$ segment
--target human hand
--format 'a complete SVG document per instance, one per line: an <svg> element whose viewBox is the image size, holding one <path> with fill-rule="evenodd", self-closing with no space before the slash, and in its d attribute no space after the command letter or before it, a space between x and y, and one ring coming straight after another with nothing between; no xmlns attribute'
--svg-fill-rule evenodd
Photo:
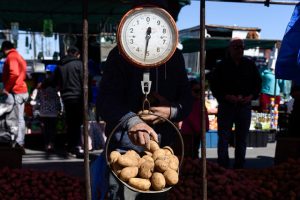
<svg viewBox="0 0 300 200"><path fill-rule="evenodd" d="M129 129L128 134L129 137L132 143L139 146L146 146L149 150L150 146L150 137L153 138L154 141L158 142L158 137L156 132L149 126L145 123L138 123Z"/></svg>
<svg viewBox="0 0 300 200"><path fill-rule="evenodd" d="M151 107L148 112L148 113L144 111L144 112L139 111L140 117L140 118L149 123L154 124L161 123L165 121L165 119L163 118L169 119L171 114L171 108L168 106L158 106L156 107Z"/></svg>

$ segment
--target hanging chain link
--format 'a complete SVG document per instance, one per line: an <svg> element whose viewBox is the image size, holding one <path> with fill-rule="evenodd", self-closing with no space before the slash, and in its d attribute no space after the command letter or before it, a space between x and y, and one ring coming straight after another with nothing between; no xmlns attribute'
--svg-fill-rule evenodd
<svg viewBox="0 0 300 200"><path fill-rule="evenodd" d="M152 81L150 81L150 70L148 69L146 69L143 74L143 80L141 82L142 91L145 96L143 103L143 108L142 106L143 111L151 109L150 108L150 102L147 97L148 97L149 92L150 93Z"/></svg>

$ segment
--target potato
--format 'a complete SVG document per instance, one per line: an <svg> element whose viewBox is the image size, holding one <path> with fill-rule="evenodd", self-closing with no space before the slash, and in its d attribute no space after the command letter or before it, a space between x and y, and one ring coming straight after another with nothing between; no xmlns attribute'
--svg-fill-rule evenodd
<svg viewBox="0 0 300 200"><path fill-rule="evenodd" d="M172 170L178 171L179 166L179 162L178 158L174 155L171 155L170 158L169 164L169 168L174 169Z"/></svg>
<svg viewBox="0 0 300 200"><path fill-rule="evenodd" d="M137 178L130 178L128 184L133 187L137 189L145 191L150 189L149 188L151 187L151 181L150 183L149 179Z"/></svg>
<svg viewBox="0 0 300 200"><path fill-rule="evenodd" d="M119 156L118 161L117 159L118 164L124 167L133 167L138 166L138 159L136 157L130 156L124 154L124 155Z"/></svg>
<svg viewBox="0 0 300 200"><path fill-rule="evenodd" d="M110 163L113 163L117 161L120 155L121 157L121 154L117 151L112 151L110 154Z"/></svg>
<svg viewBox="0 0 300 200"><path fill-rule="evenodd" d="M167 162L168 164L170 161L170 156L166 155L164 156L159 157L155 160L163 160Z"/></svg>
<svg viewBox="0 0 300 200"><path fill-rule="evenodd" d="M137 176L138 172L138 167L126 167L122 169L119 176L121 180L125 181L126 182L131 178L133 178Z"/></svg>
<svg viewBox="0 0 300 200"><path fill-rule="evenodd" d="M140 167L142 163L143 163L147 160L143 158L140 158L138 161L138 167Z"/></svg>
<svg viewBox="0 0 300 200"><path fill-rule="evenodd" d="M169 170L169 163L167 161L159 159L158 158L155 162L155 170L159 172L163 172L162 173L166 171L168 168Z"/></svg>
<svg viewBox="0 0 300 200"><path fill-rule="evenodd" d="M168 165L169 168L173 170L178 171L179 166L176 162L172 161L170 161Z"/></svg>
<svg viewBox="0 0 300 200"><path fill-rule="evenodd" d="M170 157L170 161L172 161L179 165L179 160L177 156L173 155L170 155L172 156L168 156Z"/></svg>
<svg viewBox="0 0 300 200"><path fill-rule="evenodd" d="M159 147L158 143L152 140L150 140L149 143L150 143L150 147L149 151L152 153L161 148Z"/></svg>
<svg viewBox="0 0 300 200"><path fill-rule="evenodd" d="M177 184L179 180L179 176L177 172L175 170L169 169L165 171L163 175L164 175L166 182L167 185L171 186Z"/></svg>
<svg viewBox="0 0 300 200"><path fill-rule="evenodd" d="M152 161L154 164L154 161L152 157L148 155L144 155L142 158L146 160Z"/></svg>
<svg viewBox="0 0 300 200"><path fill-rule="evenodd" d="M169 146L165 146L161 149L165 149L164 150L167 156L168 155L174 155L174 153L173 149Z"/></svg>
<svg viewBox="0 0 300 200"><path fill-rule="evenodd" d="M164 156L165 156L165 151L163 149L159 149L154 152L153 153L152 157L154 160L154 161L158 158Z"/></svg>
<svg viewBox="0 0 300 200"><path fill-rule="evenodd" d="M152 161L147 161L149 160L145 161L146 162L142 163L139 169L139 176L142 178L149 179L152 175L153 170L154 172L154 162Z"/></svg>
<svg viewBox="0 0 300 200"><path fill-rule="evenodd" d="M148 155L152 157L152 153L149 151L144 151L144 154L147 155Z"/></svg>
<svg viewBox="0 0 300 200"><path fill-rule="evenodd" d="M132 150L128 150L125 154L125 155L132 156L138 159L140 158L140 156L136 151Z"/></svg>
<svg viewBox="0 0 300 200"><path fill-rule="evenodd" d="M117 162L113 162L111 165L112 169L116 175L117 173L118 177L120 173L123 168L123 167L118 164Z"/></svg>
<svg viewBox="0 0 300 200"><path fill-rule="evenodd" d="M163 174L158 172L154 172L151 178L151 185L154 190L158 191L164 189L166 184L166 181Z"/></svg>

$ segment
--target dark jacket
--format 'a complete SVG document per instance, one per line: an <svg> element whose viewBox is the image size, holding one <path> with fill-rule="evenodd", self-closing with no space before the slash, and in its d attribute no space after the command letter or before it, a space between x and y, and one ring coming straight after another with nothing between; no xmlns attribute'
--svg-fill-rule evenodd
<svg viewBox="0 0 300 200"><path fill-rule="evenodd" d="M258 70L254 62L244 57L238 67L231 59L225 59L221 61L213 72L212 77L210 84L211 89L213 96L217 99L219 103L225 102L224 95L239 95L246 96L253 95L253 99L257 99L261 89L261 78Z"/></svg>
<svg viewBox="0 0 300 200"><path fill-rule="evenodd" d="M97 103L97 111L106 123L106 133L108 134L116 124L126 117L134 115L139 111L142 110L143 95L141 87L141 82L143 78L144 69L139 68L128 63L124 59L120 54L117 47L110 52L105 65L105 70L100 84L100 88ZM151 92L155 91L172 103L172 106L175 110L174 115L171 120L174 121L180 121L187 117L191 110L192 106L192 98L187 76L185 69L183 56L179 50L176 51L170 60L164 65L150 70L150 80L152 81Z"/></svg>
<svg viewBox="0 0 300 200"><path fill-rule="evenodd" d="M81 60L73 56L71 56L67 55L67 56L63 58L55 73L55 80L57 83L59 87L60 93L61 91L61 96L64 101L72 99L83 99L83 66Z"/></svg>

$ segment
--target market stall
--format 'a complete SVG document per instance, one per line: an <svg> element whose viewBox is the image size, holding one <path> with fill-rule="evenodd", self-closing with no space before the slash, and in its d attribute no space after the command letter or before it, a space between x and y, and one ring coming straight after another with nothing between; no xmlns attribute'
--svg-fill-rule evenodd
<svg viewBox="0 0 300 200"><path fill-rule="evenodd" d="M9 29L13 25L12 22L17 22L18 26L20 30L33 31L39 31L50 35L54 32L73 34L75 33L82 35L82 54L84 70L84 143L85 149L84 156L86 192L86 199L91 199L90 184L89 162L88 141L88 75L88 36L90 33L99 34L105 26L116 27L120 19L132 6L136 2L133 0L124 1L119 0L101 1L96 0L68 1L57 1L47 0L45 1L31 0L29 1L1 1L0 6L1 19L3 29ZM180 0L176 1L170 1L169 3L172 8L171 11L176 17L182 7L190 3L190 0ZM16 42L17 37L13 38Z"/></svg>

